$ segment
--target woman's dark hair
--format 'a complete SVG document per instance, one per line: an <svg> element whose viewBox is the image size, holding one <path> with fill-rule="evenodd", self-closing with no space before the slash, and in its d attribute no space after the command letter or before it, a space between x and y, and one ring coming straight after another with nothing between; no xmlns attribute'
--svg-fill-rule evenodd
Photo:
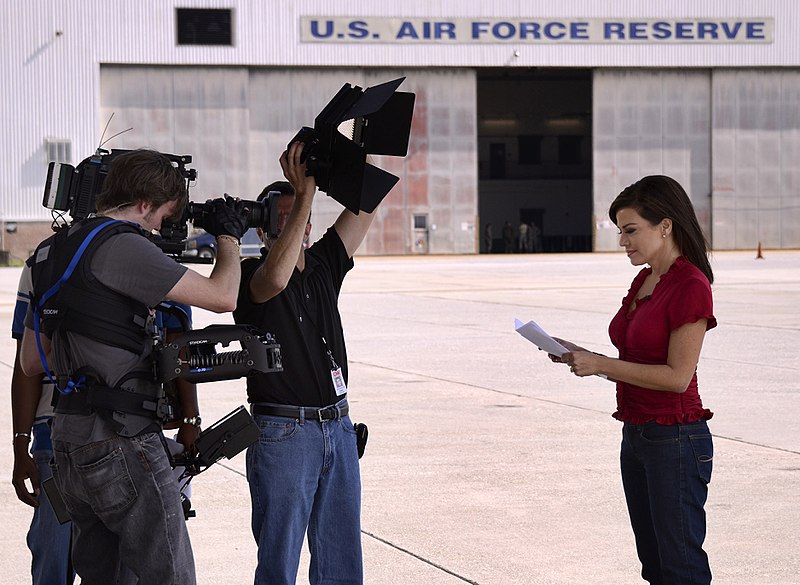
<svg viewBox="0 0 800 585"><path fill-rule="evenodd" d="M676 181L670 177L661 175L654 175L645 177L624 189L612 203L609 209L609 217L616 226L618 211L624 208L633 209L643 218L655 226L665 218L671 219L673 224L672 233L679 251L684 256L706 275L710 283L713 283L713 273L708 259L709 245L700 227L692 204L684 188Z"/></svg>
<svg viewBox="0 0 800 585"><path fill-rule="evenodd" d="M96 199L96 207L100 212L142 202L149 202L155 209L166 203L179 200L185 203L187 199L186 181L179 170L166 156L154 150L140 149L124 153L113 159L102 189ZM183 204L176 211L176 215L183 215Z"/></svg>

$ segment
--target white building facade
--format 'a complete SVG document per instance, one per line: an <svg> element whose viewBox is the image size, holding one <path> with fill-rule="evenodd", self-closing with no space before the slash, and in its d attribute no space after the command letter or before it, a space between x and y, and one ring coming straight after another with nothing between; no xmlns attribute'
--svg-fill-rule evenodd
<svg viewBox="0 0 800 585"><path fill-rule="evenodd" d="M5 171L0 178L0 248L12 259L24 258L48 232L51 214L41 204L48 161L76 163L95 152L101 138L132 128L107 142L105 148L149 147L176 154L191 154L199 176L190 193L196 201L226 193L250 199L281 174L277 158L300 127L309 124L344 82L364 87L405 76L401 90L416 93L416 105L407 158L379 157L376 164L402 179L381 206L361 254L472 253L489 251L485 226L492 224L492 252L500 251L502 225L536 224L541 252L617 250L617 230L607 216L607 207L620 190L646 174L670 174L686 187L714 249L800 248L800 4L790 0L751 0L654 2L569 0L559 2L410 0L402 4L349 1L180 0L34 1L20 4L4 0L2 29L3 127L0 150ZM338 203L319 195L313 214L318 237L340 212Z"/></svg>

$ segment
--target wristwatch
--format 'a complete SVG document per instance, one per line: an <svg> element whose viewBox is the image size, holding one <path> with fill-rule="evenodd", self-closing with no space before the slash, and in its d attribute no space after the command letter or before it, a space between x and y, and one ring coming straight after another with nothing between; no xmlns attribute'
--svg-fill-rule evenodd
<svg viewBox="0 0 800 585"><path fill-rule="evenodd" d="M198 414L197 416L188 417L184 417L182 420L182 424L187 424L199 427L201 426L201 418Z"/></svg>

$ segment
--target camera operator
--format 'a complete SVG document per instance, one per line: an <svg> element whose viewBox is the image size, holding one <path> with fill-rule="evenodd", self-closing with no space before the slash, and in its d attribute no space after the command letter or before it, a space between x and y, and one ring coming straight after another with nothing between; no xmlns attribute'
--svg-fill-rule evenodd
<svg viewBox="0 0 800 585"><path fill-rule="evenodd" d="M34 297L39 300L60 275L51 270L70 261L76 269L51 300L54 307L43 312L42 351L60 389L52 426L54 476L73 525L72 562L84 585L103 585L116 582L123 569L130 569L146 585L196 583L194 562L178 490L164 446L159 413L152 409L164 393L153 375L151 325L154 305L166 299L222 313L234 309L240 276L239 240L246 227L247 209L231 198L212 201L213 214L205 229L218 238L217 262L208 278L169 259L146 236L168 219L180 217L187 199L185 179L165 155L149 150L135 150L119 156L113 162L96 202L99 217L78 221L38 247L33 268ZM33 329L40 323L29 310L20 358L26 375L45 371ZM110 219L121 220L98 232L100 224Z"/></svg>
<svg viewBox="0 0 800 585"><path fill-rule="evenodd" d="M353 266L352 258L373 221L373 214L343 211L321 240L304 250L304 243L311 232L310 214L316 189L315 178L306 176L306 165L300 162L303 144L295 141L279 160L288 183L275 183L265 189L260 198L275 186L282 193L278 203L279 235L274 241L259 231L266 247L263 258L243 260L240 292L234 318L237 323L250 323L273 331L282 348L283 372L247 377L248 398L255 420L261 429L261 439L248 448L246 462L252 502L252 529L258 545L258 563L254 582L259 585L294 585L304 536L307 530L314 583L362 584L363 579L360 528L360 476L355 429L348 415L346 350L337 300L344 277Z"/></svg>
<svg viewBox="0 0 800 585"><path fill-rule="evenodd" d="M19 500L35 509L27 534L26 541L31 553L31 567L32 585L72 585L75 575L70 558L71 540L71 523L60 524L48 496L42 493L42 484L52 477L49 461L53 458L50 425L53 415L53 384L45 377L38 375L29 377L24 374L19 362L20 349L25 328L24 323L30 300L30 292L33 288L30 265L27 261L23 267L18 287L17 298L12 324L12 337L18 341L11 385L14 459L12 482ZM199 433L199 426L191 423L200 419L195 385L177 378L175 383L182 415L171 427L178 429L177 440L186 449L192 449ZM156 318L168 339L178 331L183 331L182 324L175 318L158 311ZM191 325L191 309L185 305L175 305L185 313L187 324ZM134 583L138 580L128 570L125 577Z"/></svg>
<svg viewBox="0 0 800 585"><path fill-rule="evenodd" d="M31 569L32 585L73 585L74 573L70 560L71 528L70 523L60 524L49 500L42 492L41 484L52 476L49 464L52 454L49 422L52 418L52 384L40 375L28 377L24 374L19 362L20 349L25 328L24 323L29 304L32 287L30 266L25 262L19 281L16 304L12 321L12 336L16 341L16 353L11 382L11 399L13 434L13 461L12 483L19 500L35 509L26 538L26 542L31 553Z"/></svg>

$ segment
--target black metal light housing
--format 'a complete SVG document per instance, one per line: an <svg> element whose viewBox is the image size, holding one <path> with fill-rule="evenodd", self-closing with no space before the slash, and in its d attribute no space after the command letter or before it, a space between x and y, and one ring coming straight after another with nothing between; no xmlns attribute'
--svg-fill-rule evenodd
<svg viewBox="0 0 800 585"><path fill-rule="evenodd" d="M305 144L301 159L307 164L307 174L314 177L318 188L356 214L360 211L372 212L398 181L398 177L367 162L367 154L405 156L407 152L415 99L415 94L396 91L405 77L365 89L345 84L315 119L314 128L303 127L289 144L300 141Z"/></svg>

